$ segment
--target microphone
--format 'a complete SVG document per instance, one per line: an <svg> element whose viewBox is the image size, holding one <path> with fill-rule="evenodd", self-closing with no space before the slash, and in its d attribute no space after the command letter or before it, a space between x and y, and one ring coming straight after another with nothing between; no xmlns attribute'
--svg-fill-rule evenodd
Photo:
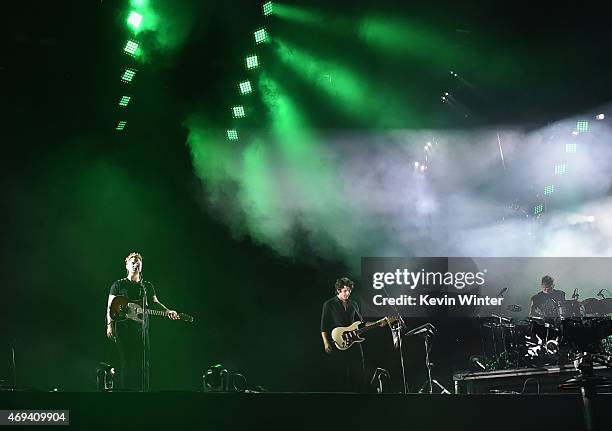
<svg viewBox="0 0 612 431"><path fill-rule="evenodd" d="M605 299L605 295L604 297L603 293L605 289L601 289L597 294L596 296L598 296L602 298L603 299Z"/></svg>
<svg viewBox="0 0 612 431"><path fill-rule="evenodd" d="M509 289L506 287L504 287L499 293L497 296L500 297Z"/></svg>
<svg viewBox="0 0 612 431"><path fill-rule="evenodd" d="M572 299L578 299L579 296L577 292L577 288L575 288L573 293L572 295Z"/></svg>

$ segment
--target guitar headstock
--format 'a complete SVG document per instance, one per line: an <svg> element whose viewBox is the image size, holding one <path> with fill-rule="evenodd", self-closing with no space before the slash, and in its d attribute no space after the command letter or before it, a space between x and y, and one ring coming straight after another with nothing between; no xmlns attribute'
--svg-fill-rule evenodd
<svg viewBox="0 0 612 431"><path fill-rule="evenodd" d="M194 317L190 315L182 313L179 313L179 316L181 320L189 323L193 323L194 319Z"/></svg>
<svg viewBox="0 0 612 431"><path fill-rule="evenodd" d="M388 316L384 318L389 326L390 325L400 320L399 316Z"/></svg>

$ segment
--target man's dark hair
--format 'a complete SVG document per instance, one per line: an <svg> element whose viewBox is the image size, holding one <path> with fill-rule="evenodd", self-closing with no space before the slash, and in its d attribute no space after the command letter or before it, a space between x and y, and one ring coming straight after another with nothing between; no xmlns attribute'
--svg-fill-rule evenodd
<svg viewBox="0 0 612 431"><path fill-rule="evenodd" d="M354 285L353 281L346 277L342 277L342 278L337 279L335 283L335 290L337 293L341 291L344 287L348 287L351 291L353 289Z"/></svg>
<svg viewBox="0 0 612 431"><path fill-rule="evenodd" d="M544 275L546 276L542 277L541 283L549 287L552 287L554 283L554 279L550 276L548 275Z"/></svg>

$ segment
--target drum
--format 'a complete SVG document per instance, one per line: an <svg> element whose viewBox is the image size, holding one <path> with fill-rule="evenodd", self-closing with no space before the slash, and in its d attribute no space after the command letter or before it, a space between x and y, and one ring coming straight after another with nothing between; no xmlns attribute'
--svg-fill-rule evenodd
<svg viewBox="0 0 612 431"><path fill-rule="evenodd" d="M604 316L612 312L612 298L607 298L599 300L595 298L588 298L582 301L582 305L585 313L585 315L598 316Z"/></svg>
<svg viewBox="0 0 612 431"><path fill-rule="evenodd" d="M559 352L561 341L561 329L558 321L553 319L547 319L530 317L526 320L529 322L529 329L528 334L524 336L526 352L524 356L525 365L533 366L550 365L557 364L559 360Z"/></svg>
<svg viewBox="0 0 612 431"><path fill-rule="evenodd" d="M518 333L518 328L510 319L494 317L486 319L481 324L481 339L487 370L495 370L517 368L519 361L519 355L518 348L522 343Z"/></svg>
<svg viewBox="0 0 612 431"><path fill-rule="evenodd" d="M561 319L582 317L582 313L581 309L580 302L576 300L560 300L558 303L559 316Z"/></svg>

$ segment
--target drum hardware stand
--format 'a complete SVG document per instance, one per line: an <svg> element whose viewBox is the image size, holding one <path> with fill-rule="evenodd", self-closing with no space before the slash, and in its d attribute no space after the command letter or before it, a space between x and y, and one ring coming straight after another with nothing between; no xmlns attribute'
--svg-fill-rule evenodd
<svg viewBox="0 0 612 431"><path fill-rule="evenodd" d="M424 337L425 353L425 363L427 370L427 379L418 392L419 393L425 393L427 387L429 388L427 393L433 394L434 383L440 389L442 394L451 394L448 390L435 379L433 379L431 369L433 364L430 360L429 355L431 348L431 340L436 332L436 328L430 323L426 323L407 332L406 335L409 336L418 335Z"/></svg>
<svg viewBox="0 0 612 431"><path fill-rule="evenodd" d="M378 395L383 393L383 376L390 380L390 375L388 371L379 367L377 367L374 373L370 382L370 384L373 384L375 379L377 379L378 383L377 390Z"/></svg>
<svg viewBox="0 0 612 431"><path fill-rule="evenodd" d="M592 402L597 394L597 388L607 388L612 387L612 379L594 375L593 362L612 367L612 356L607 355L584 352L574 360L574 364L580 374L575 378L570 379L559 385L559 389L576 389L580 387L583 404L583 411L586 429L589 431L598 429L593 412Z"/></svg>

